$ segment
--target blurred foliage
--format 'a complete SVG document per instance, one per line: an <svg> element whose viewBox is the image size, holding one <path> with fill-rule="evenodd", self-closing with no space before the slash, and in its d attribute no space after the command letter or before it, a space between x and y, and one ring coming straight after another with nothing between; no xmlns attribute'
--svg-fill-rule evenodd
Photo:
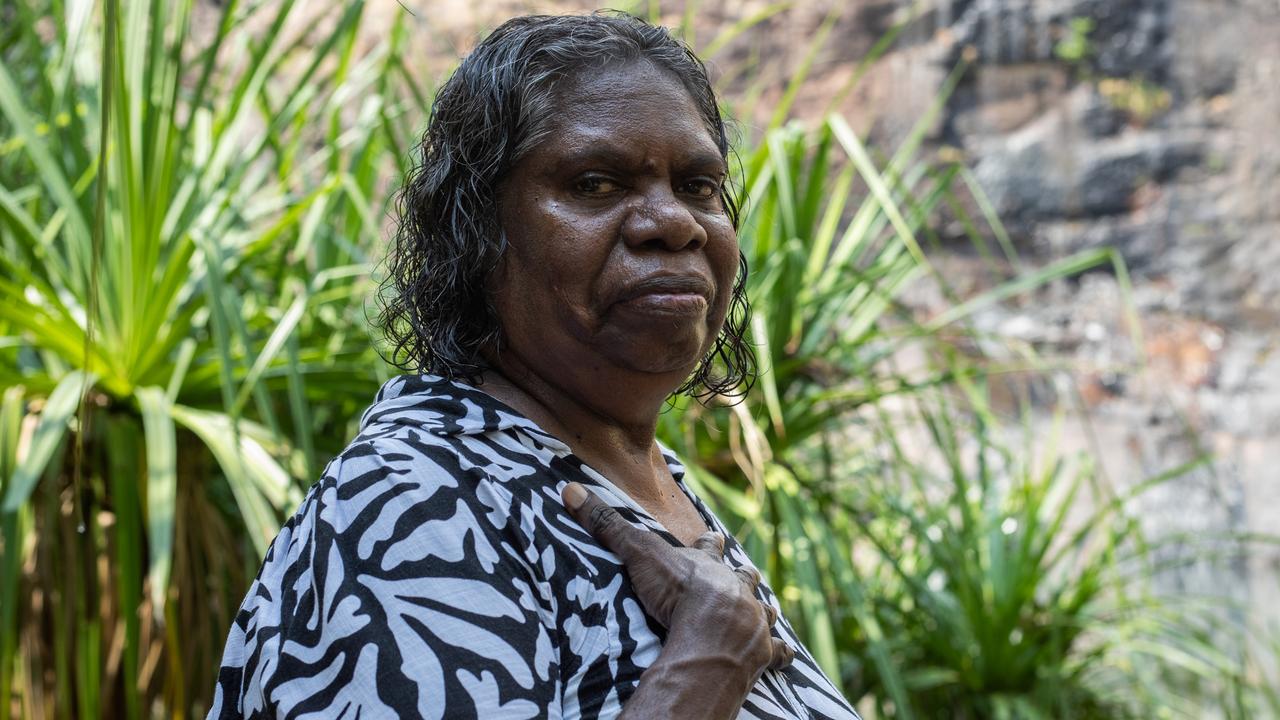
<svg viewBox="0 0 1280 720"><path fill-rule="evenodd" d="M1088 17L1072 17L1069 22L1065 34L1055 46L1054 53L1058 58L1066 62L1074 64L1083 63L1091 57L1094 51L1089 36L1096 27L1095 21Z"/></svg>
<svg viewBox="0 0 1280 720"><path fill-rule="evenodd" d="M376 354L366 314L391 182L404 172L430 96L403 61L407 27L398 23L372 48L357 50L364 3L344 3L319 22L300 21L295 2L20 0L0 10L0 713L33 718L188 717L206 709L227 628L270 538L322 466L351 436L354 420L391 371ZM1248 659L1213 641L1233 631L1211 608L1187 607L1151 595L1152 567L1124 503L1096 493L1097 512L1078 523L1066 512L1081 486L1097 486L1085 460L1061 458L1031 442L1013 452L981 388L1007 368L983 354L964 321L975 310L1092 267L1124 268L1107 249L1022 272L994 216L968 217L965 207L989 207L963 166L919 156L930 114L891 157L882 157L837 116L813 130L786 124L790 105L838 16L824 22L767 126L749 138L735 168L751 198L741 235L751 265L752 333L764 373L742 404L706 408L680 399L660 420L660 436L689 461L690 479L737 528L818 660L864 708L891 717L1103 717L1191 715L1206 702L1248 713L1275 701L1245 681ZM959 220L998 280L982 295L958 298L926 258L943 208ZM901 301L904 291L931 282L951 301L943 314L921 320ZM786 5L768 6L700 46L708 56ZM905 19L866 58L842 94L895 38ZM738 101L750 105L761 93L756 83ZM907 371L898 368L907 355L925 359ZM695 2L681 24L690 33Z"/></svg>
<svg viewBox="0 0 1280 720"><path fill-rule="evenodd" d="M1105 78L1098 81L1097 85L1098 91L1113 107L1126 113L1141 125L1147 124L1156 116L1169 109L1172 103L1172 96L1169 90L1139 78L1129 80L1116 78Z"/></svg>

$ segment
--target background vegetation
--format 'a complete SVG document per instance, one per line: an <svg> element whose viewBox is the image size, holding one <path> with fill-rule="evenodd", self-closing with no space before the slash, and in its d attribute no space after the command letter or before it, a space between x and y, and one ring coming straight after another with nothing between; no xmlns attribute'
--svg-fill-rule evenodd
<svg viewBox="0 0 1280 720"><path fill-rule="evenodd" d="M346 2L304 37L288 33L296 3L20 0L0 8L0 695L0 713L32 718L200 717L207 707L226 630L269 540L328 458L343 447L376 387L394 372L380 360L366 320L389 198L429 106L429 81L406 67L404 24L370 50L357 50L364 3ZM1208 707L1233 718L1277 713L1277 698L1260 684L1227 607L1154 593L1150 580L1160 571L1125 502L1101 483L1088 457L1060 456L1051 442L1020 432L1019 398L1036 382L1037 358L995 345L965 323L972 312L1052 280L1119 260L1108 250L1089 251L1033 272L1021 272L994 216L965 212L987 204L965 167L919 153L928 116L898 148L871 148L837 115L814 128L788 123L790 103L805 80L805 63L764 128L744 136L737 170L751 199L741 236L752 267L753 335L764 373L744 403L728 407L678 401L662 419L661 437L689 462L692 480L734 527L767 574L817 659L870 718L1200 717ZM991 260L992 290L964 297L928 261L940 213L962 220L975 251ZM944 294L951 309L922 319L900 300L923 287ZM749 21L699 45L710 57ZM1139 494L1177 475L1175 468L1137 487ZM815 37L813 53L827 40L834 18ZM992 402L997 386L1015 401Z"/></svg>

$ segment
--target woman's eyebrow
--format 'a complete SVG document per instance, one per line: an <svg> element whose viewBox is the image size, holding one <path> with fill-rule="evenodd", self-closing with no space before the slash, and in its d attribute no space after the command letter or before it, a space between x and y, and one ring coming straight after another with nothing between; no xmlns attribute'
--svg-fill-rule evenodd
<svg viewBox="0 0 1280 720"><path fill-rule="evenodd" d="M707 151L699 150L687 157L683 164L686 169L702 172L709 172L723 174L728 173L728 166L724 157L717 151Z"/></svg>
<svg viewBox="0 0 1280 720"><path fill-rule="evenodd" d="M601 164L616 165L635 161L633 157L634 153L629 153L623 148L616 148L606 143L593 142L574 148L558 157L554 164L554 168L557 172L564 169L582 165Z"/></svg>
<svg viewBox="0 0 1280 720"><path fill-rule="evenodd" d="M641 154L629 147L611 145L607 143L590 143L565 152L553 163L553 172L557 173L580 166L596 164L634 166L640 165L643 161ZM702 172L723 174L727 172L727 162L717 151L699 148L676 160L675 167L679 172Z"/></svg>

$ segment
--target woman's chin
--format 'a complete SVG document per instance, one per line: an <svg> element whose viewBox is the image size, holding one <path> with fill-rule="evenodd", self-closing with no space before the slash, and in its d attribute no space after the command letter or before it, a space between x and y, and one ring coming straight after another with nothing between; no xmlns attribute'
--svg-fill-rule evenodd
<svg viewBox="0 0 1280 720"><path fill-rule="evenodd" d="M656 361L648 364L634 363L631 369L651 375L658 376L668 376L673 383L673 390L687 377L692 373L696 366L699 358L695 357L691 359L685 358L678 362L662 362Z"/></svg>
<svg viewBox="0 0 1280 720"><path fill-rule="evenodd" d="M613 365L639 373L655 375L670 375L677 385L693 371L703 354L703 344L700 338L667 338L651 338L646 342L638 342L633 337L630 342L611 344L604 352Z"/></svg>
<svg viewBox="0 0 1280 720"><path fill-rule="evenodd" d="M684 381L711 347L720 328L720 322L713 323L704 313L666 315L658 314L612 312L589 332L579 336L585 343L586 355L597 355L609 365L623 370L652 375L669 375L674 383L672 390Z"/></svg>

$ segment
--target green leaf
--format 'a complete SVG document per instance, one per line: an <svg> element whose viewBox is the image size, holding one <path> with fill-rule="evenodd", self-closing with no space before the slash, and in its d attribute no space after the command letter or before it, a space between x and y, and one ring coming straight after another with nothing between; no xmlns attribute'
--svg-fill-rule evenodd
<svg viewBox="0 0 1280 720"><path fill-rule="evenodd" d="M747 30L753 28L773 16L792 7L792 2L778 2L765 6L748 16L737 21L728 27L721 30L714 39L699 50L700 58L710 58Z"/></svg>
<svg viewBox="0 0 1280 720"><path fill-rule="evenodd" d="M26 456L20 459L16 469L7 484L4 498L3 513L13 513L24 504L66 435L70 419L75 412L83 394L96 379L96 375L73 371L62 379L48 398L42 411Z"/></svg>
<svg viewBox="0 0 1280 720"><path fill-rule="evenodd" d="M24 510L0 513L0 707L10 707L13 684L14 668L13 658L19 632L18 617L18 601L24 555L25 535L29 529ZM25 387L14 386L6 389L0 402L0 479L7 478L17 465L17 451L23 419L23 402Z"/></svg>
<svg viewBox="0 0 1280 720"><path fill-rule="evenodd" d="M1098 248L1082 251L1052 263L1031 273L1020 276L951 308L929 321L926 327L931 330L938 330L997 302L1043 286L1051 280L1071 276L1113 261L1117 254L1113 248Z"/></svg>
<svg viewBox="0 0 1280 720"><path fill-rule="evenodd" d="M270 436L269 432L246 421L235 422L226 414L200 410L180 405L172 405L170 414L175 421L195 433L214 455L226 476L250 535L250 539L259 555L264 555L279 526L278 514L300 502L301 496L289 480L287 473L255 437Z"/></svg>
<svg viewBox="0 0 1280 720"><path fill-rule="evenodd" d="M137 389L136 395L141 411L146 442L147 474L146 509L146 522L149 557L148 575L154 616L157 622L163 624L165 602L172 563L176 506L177 461L175 430L171 404L164 390L158 387L151 386Z"/></svg>
<svg viewBox="0 0 1280 720"><path fill-rule="evenodd" d="M143 475L138 465L143 437L135 422L130 419L121 419L107 424L105 431L109 466L110 488L115 518L115 543L119 601L122 608L139 608L142 598L141 584L143 561L143 523L138 491L139 482ZM137 687L140 647L139 612L123 612L122 674L125 688ZM125 718L141 718L138 693L125 693Z"/></svg>
<svg viewBox="0 0 1280 720"><path fill-rule="evenodd" d="M241 384L240 389L232 407L231 416L238 416L252 391L257 387L262 375L292 334L307 307L308 296L302 293L290 304L255 360Z"/></svg>
<svg viewBox="0 0 1280 720"><path fill-rule="evenodd" d="M930 267L911 228L898 210L888 186L880 172L876 168L865 147L848 124L838 116L833 116L829 121L837 139L845 149L851 159L897 233L898 239L907 247L918 263L926 268Z"/></svg>
<svg viewBox="0 0 1280 720"><path fill-rule="evenodd" d="M88 265L90 230L79 200L65 171L55 159L48 145L36 130L36 123L23 100L23 96L4 62L0 62L0 111L4 114L23 140L23 146L39 173L41 178L52 197L56 199L68 218L67 239L71 245L73 277L81 277Z"/></svg>

